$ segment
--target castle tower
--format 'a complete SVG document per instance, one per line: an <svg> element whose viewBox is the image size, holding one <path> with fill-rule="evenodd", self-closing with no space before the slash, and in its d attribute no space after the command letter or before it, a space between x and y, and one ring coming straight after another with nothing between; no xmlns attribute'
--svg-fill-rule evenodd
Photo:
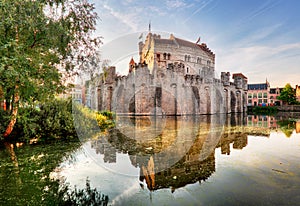
<svg viewBox="0 0 300 206"><path fill-rule="evenodd" d="M134 70L135 66L135 62L133 58L134 57L132 57L129 63L129 73L130 73Z"/></svg>
<svg viewBox="0 0 300 206"><path fill-rule="evenodd" d="M247 77L246 77L241 73L236 73L232 75L232 76L234 80L234 84L235 84L237 89L242 89L246 91L248 89L247 82Z"/></svg>

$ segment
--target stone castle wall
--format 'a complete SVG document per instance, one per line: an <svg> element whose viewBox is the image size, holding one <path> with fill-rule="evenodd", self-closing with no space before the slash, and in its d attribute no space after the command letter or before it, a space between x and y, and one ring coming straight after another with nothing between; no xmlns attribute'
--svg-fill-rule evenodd
<svg viewBox="0 0 300 206"><path fill-rule="evenodd" d="M140 64L135 67L134 72L129 73L127 76L119 77L115 77L115 71L109 71L105 81L98 86L97 96L98 104L98 110L110 110L120 114L151 115L179 115L202 114L230 113L237 112L246 112L246 92L244 82L238 82L238 85L229 81L228 77L229 73L222 73L221 80L213 78L204 78L199 75L194 75L184 74L180 64L170 64L166 69L158 68L154 74L151 74L146 64ZM110 69L115 70L115 68Z"/></svg>

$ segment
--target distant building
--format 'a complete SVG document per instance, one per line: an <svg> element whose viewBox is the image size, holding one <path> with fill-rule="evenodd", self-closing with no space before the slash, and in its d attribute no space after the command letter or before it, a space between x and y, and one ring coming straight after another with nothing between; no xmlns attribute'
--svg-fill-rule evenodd
<svg viewBox="0 0 300 206"><path fill-rule="evenodd" d="M282 90L282 88L270 88L270 84L266 79L266 82L264 83L252 84L248 84L248 91L247 98L248 106L257 106L262 105L269 106L282 105L282 101L277 99L277 98Z"/></svg>
<svg viewBox="0 0 300 206"><path fill-rule="evenodd" d="M295 90L296 88L296 100L300 102L300 86L298 85L297 84Z"/></svg>
<svg viewBox="0 0 300 206"><path fill-rule="evenodd" d="M72 88L69 94L69 96L71 96L73 101L79 103L79 104L83 104L84 99L83 98L83 88L82 86L77 84L77 85L74 86L74 88Z"/></svg>
<svg viewBox="0 0 300 206"><path fill-rule="evenodd" d="M296 123L295 127L296 133L300 133L300 121L299 119Z"/></svg>
<svg viewBox="0 0 300 206"><path fill-rule="evenodd" d="M277 99L277 98L280 94L283 88L278 88L279 87L275 88L270 88L269 95L269 101L270 105L282 105L282 101Z"/></svg>

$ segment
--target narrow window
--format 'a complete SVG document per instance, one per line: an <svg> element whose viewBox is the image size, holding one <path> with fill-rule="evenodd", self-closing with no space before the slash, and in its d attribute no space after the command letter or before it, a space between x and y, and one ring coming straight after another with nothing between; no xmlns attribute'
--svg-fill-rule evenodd
<svg viewBox="0 0 300 206"><path fill-rule="evenodd" d="M258 93L258 98L262 98L262 93L260 93L262 92Z"/></svg>
<svg viewBox="0 0 300 206"><path fill-rule="evenodd" d="M263 97L266 98L267 98L267 93L263 93Z"/></svg>

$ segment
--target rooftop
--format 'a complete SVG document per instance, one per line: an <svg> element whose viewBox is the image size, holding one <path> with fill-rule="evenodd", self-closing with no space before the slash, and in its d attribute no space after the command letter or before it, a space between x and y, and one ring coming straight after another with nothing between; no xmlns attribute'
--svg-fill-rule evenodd
<svg viewBox="0 0 300 206"><path fill-rule="evenodd" d="M237 77L241 77L245 79L246 79L248 78L241 73L235 73L231 76L234 78Z"/></svg>
<svg viewBox="0 0 300 206"><path fill-rule="evenodd" d="M266 83L262 83L260 84L248 84L248 90L267 90L268 86L268 84Z"/></svg>
<svg viewBox="0 0 300 206"><path fill-rule="evenodd" d="M173 34L171 34L169 39L163 39L158 35L153 34L155 44L162 44L177 45L183 47L187 47L204 51L205 52L209 55L214 55L212 56L216 55L209 49L205 43L197 44L199 43L193 42L192 42L175 37Z"/></svg>

